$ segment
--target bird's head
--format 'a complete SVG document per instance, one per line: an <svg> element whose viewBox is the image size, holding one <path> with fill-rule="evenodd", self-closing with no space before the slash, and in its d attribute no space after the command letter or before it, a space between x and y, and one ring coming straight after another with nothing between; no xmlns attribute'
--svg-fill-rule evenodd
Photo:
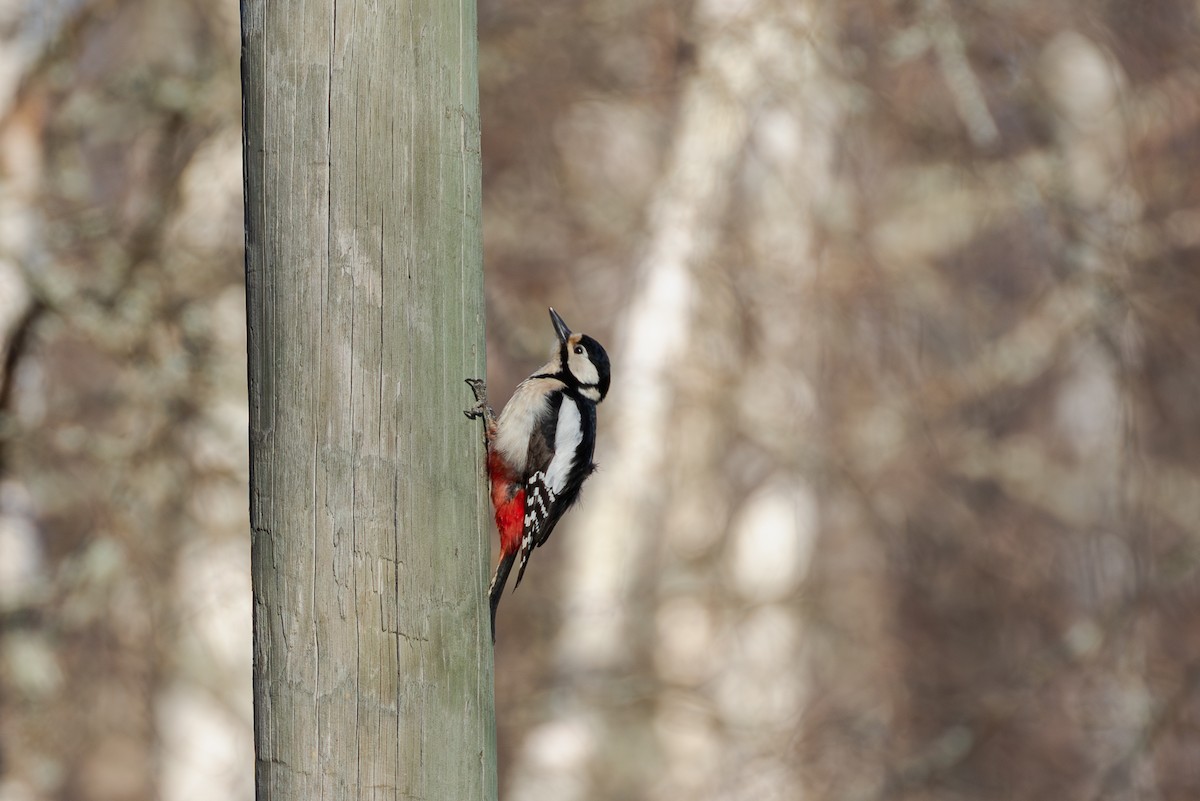
<svg viewBox="0 0 1200 801"><path fill-rule="evenodd" d="M550 307L549 311L558 339L556 355L566 382L577 389L580 395L598 403L606 396L610 383L610 363L605 349L593 338L585 334L572 333L566 324L554 309Z"/></svg>

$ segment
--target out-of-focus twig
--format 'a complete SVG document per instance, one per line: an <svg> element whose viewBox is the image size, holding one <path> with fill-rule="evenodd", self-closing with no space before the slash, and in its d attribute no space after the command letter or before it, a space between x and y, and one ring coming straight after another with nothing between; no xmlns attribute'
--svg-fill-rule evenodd
<svg viewBox="0 0 1200 801"><path fill-rule="evenodd" d="M955 107L973 143L978 147L990 147L999 140L999 130L987 104L982 84L972 69L961 31L955 22L951 10L944 0L922 0L921 8L943 76L954 100Z"/></svg>

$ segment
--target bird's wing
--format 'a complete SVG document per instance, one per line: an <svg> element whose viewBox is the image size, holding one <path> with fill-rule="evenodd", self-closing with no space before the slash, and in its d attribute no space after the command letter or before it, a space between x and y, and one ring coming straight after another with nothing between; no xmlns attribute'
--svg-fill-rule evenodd
<svg viewBox="0 0 1200 801"><path fill-rule="evenodd" d="M536 425L531 439L527 462L527 477L525 483L525 512L521 550L521 561L515 588L519 584L532 549L545 543L568 504L563 503L563 494L569 483L577 456L577 450L583 436L580 411L577 401L557 392L549 405L549 411Z"/></svg>

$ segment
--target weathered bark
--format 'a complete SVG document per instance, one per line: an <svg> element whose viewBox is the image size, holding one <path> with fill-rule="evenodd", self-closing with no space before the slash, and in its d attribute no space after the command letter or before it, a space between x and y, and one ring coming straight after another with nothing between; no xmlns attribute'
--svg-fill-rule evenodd
<svg viewBox="0 0 1200 801"><path fill-rule="evenodd" d="M495 754L491 648L483 598L489 560L479 470L482 458L478 432L460 413L470 398L462 378L484 374L479 187L480 183L475 11L473 2L378 4L327 0L282 4L248 0L242 10L254 605L256 774L259 798L495 798Z"/></svg>

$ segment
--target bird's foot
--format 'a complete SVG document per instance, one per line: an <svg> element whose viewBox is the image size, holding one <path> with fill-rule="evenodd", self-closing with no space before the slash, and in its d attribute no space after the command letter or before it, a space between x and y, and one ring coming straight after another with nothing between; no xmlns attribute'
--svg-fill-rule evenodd
<svg viewBox="0 0 1200 801"><path fill-rule="evenodd" d="M464 380L470 386L477 402L464 411L465 416L471 419L476 419L483 417L485 421L490 424L494 422L494 412L487 403L486 381L480 379L469 379Z"/></svg>

